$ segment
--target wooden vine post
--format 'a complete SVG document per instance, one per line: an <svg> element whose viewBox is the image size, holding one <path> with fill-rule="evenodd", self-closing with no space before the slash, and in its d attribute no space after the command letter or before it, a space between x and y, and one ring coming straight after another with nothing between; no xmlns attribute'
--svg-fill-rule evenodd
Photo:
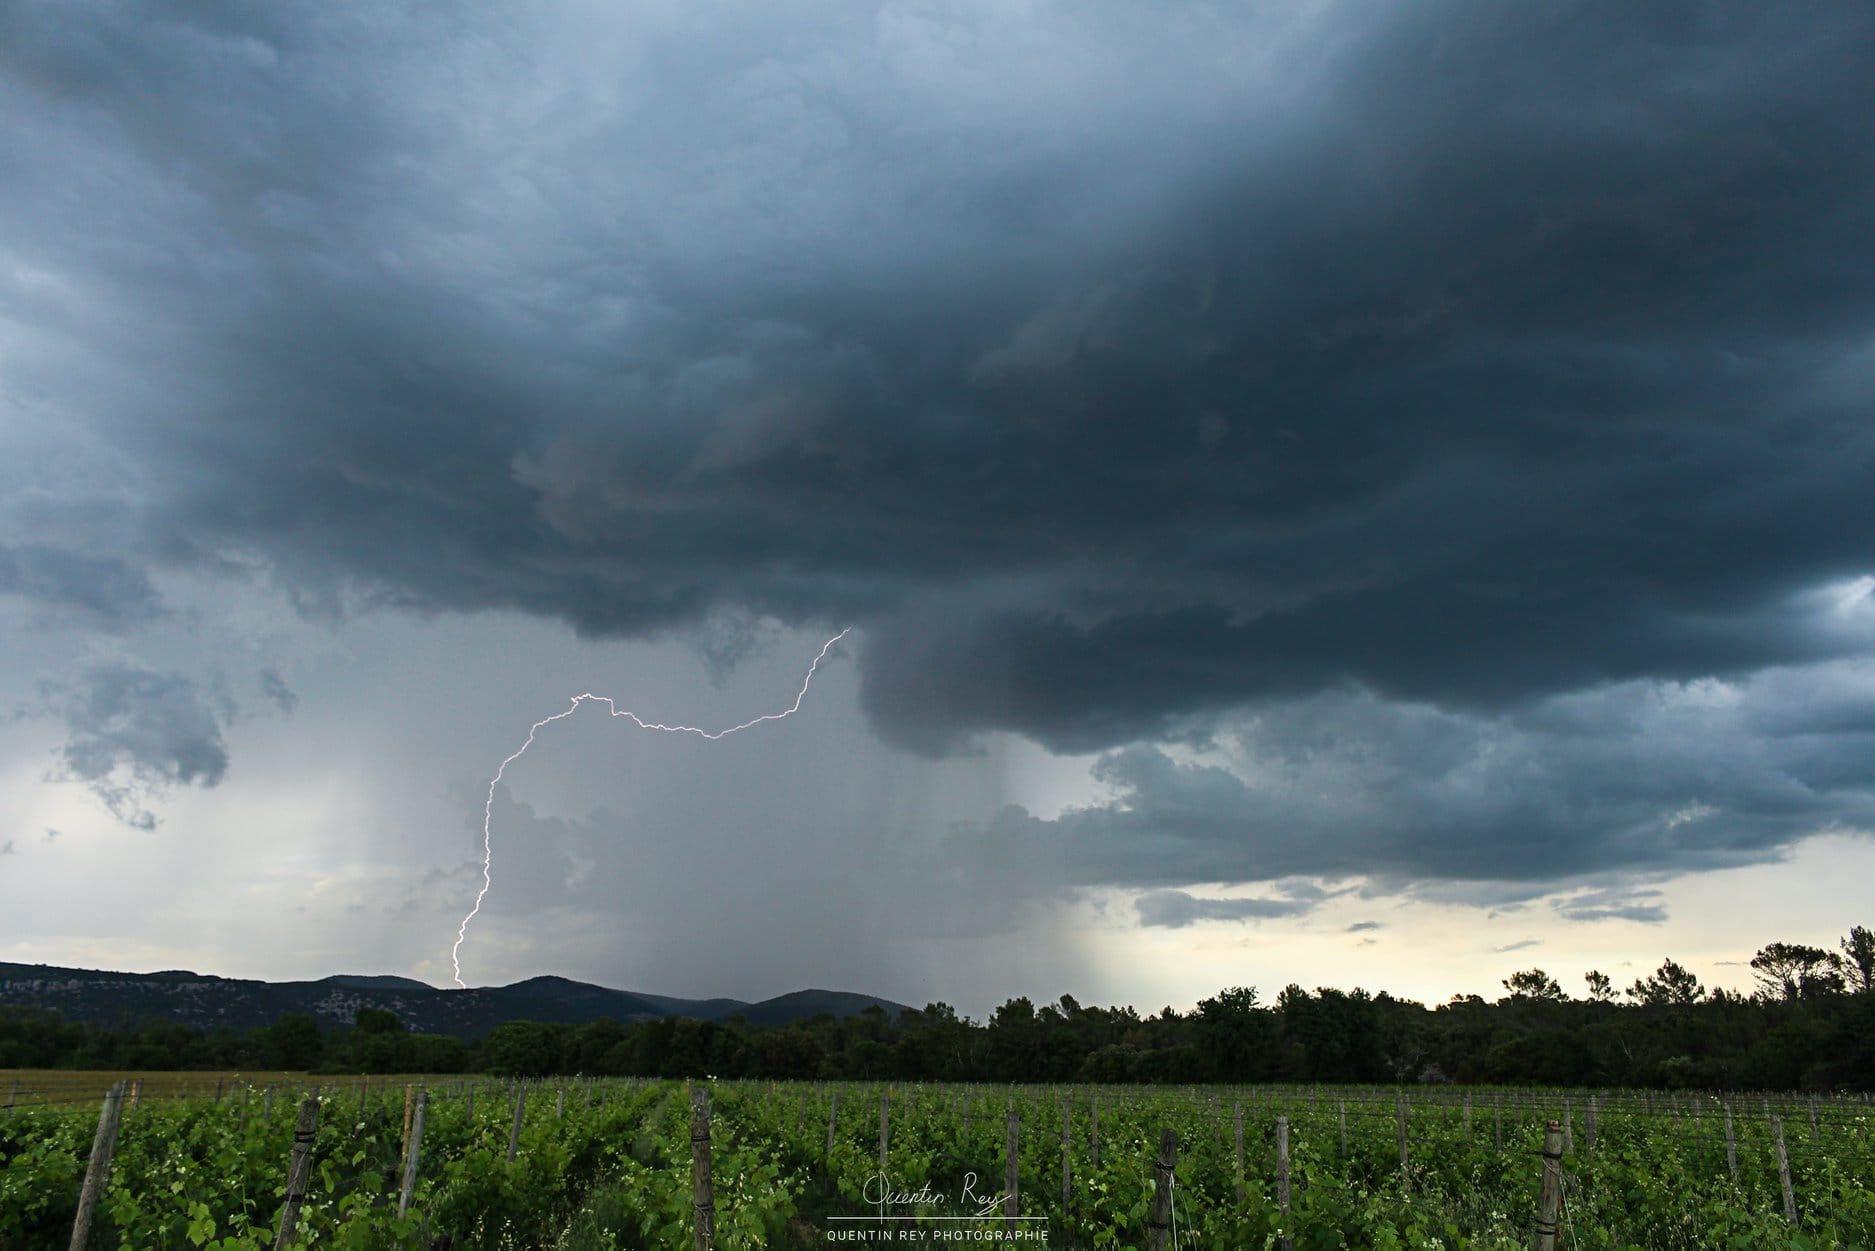
<svg viewBox="0 0 1875 1251"><path fill-rule="evenodd" d="M1798 1219L1788 1155L1781 1117L1772 1116L1771 1121L1774 1137L1774 1143L1784 1208L1787 1224L1793 1227L1797 1225Z"/></svg>
<svg viewBox="0 0 1875 1251"><path fill-rule="evenodd" d="M410 1123L410 1129L404 1163L404 1171L398 1207L398 1215L400 1219L407 1215L414 1192L419 1166L427 1097L427 1092L419 1089L415 1096Z"/></svg>
<svg viewBox="0 0 1875 1251"><path fill-rule="evenodd" d="M517 1155L520 1135L523 1122L526 1097L526 1086L517 1086L514 1110L506 1160L511 1165L515 1160Z"/></svg>
<svg viewBox="0 0 1875 1251"><path fill-rule="evenodd" d="M316 1135L319 1106L318 1097L309 1097L302 1103L295 1126L288 1170L286 1189L274 1246L275 1251L285 1251L293 1241L301 1206L305 1199Z"/></svg>
<svg viewBox="0 0 1875 1251"><path fill-rule="evenodd" d="M1279 1241L1280 1251L1293 1251L1293 1240L1289 1224L1291 1192L1290 1187L1290 1159L1289 1122L1287 1116L1279 1116L1276 1122L1277 1176L1277 1196L1281 1226Z"/></svg>
<svg viewBox="0 0 1875 1251"><path fill-rule="evenodd" d="M125 1083L119 1080L105 1094L99 1120L83 1180L70 1245L71 1251L84 1251L87 1244L90 1226L109 1171L120 1121Z"/></svg>
<svg viewBox="0 0 1875 1251"><path fill-rule="evenodd" d="M1172 1189L1177 1157L1177 1134L1175 1129L1168 1127L1162 1130L1159 1152L1155 1165L1154 1191L1148 1224L1148 1251L1166 1251L1172 1207Z"/></svg>
<svg viewBox="0 0 1875 1251"><path fill-rule="evenodd" d="M694 1220L694 1251L715 1251L715 1218L713 1201L710 1108L707 1088L699 1084L692 1086L690 1091L693 1114L691 1135L692 1145L692 1201Z"/></svg>
<svg viewBox="0 0 1875 1251"><path fill-rule="evenodd" d="M1062 1115L1061 1148L1062 1173L1061 1178L1061 1205L1064 1219L1071 1216L1071 1099L1063 1098L1061 1104Z"/></svg>
<svg viewBox="0 0 1875 1251"><path fill-rule="evenodd" d="M1733 1183L1737 1184L1739 1177L1733 1116L1729 1103L1724 1105L1724 1123L1727 1161L1730 1177Z"/></svg>
<svg viewBox="0 0 1875 1251"><path fill-rule="evenodd" d="M1410 1196L1411 1192L1411 1179L1408 1137L1408 1106L1405 1097L1401 1096L1397 1104L1398 1144L1400 1167L1403 1192Z"/></svg>
<svg viewBox="0 0 1875 1251"><path fill-rule="evenodd" d="M1019 1149L1019 1114L1012 1103L1007 1112L1005 1166L1005 1187L1003 1201L1005 1221L1011 1230L1015 1230L1018 1213Z"/></svg>
<svg viewBox="0 0 1875 1251"><path fill-rule="evenodd" d="M1538 1218L1536 1226L1536 1251L1556 1251L1558 1223L1560 1209L1563 1148L1563 1136L1561 1124L1553 1119L1547 1122L1543 1146Z"/></svg>
<svg viewBox="0 0 1875 1251"><path fill-rule="evenodd" d="M1234 1161L1236 1180L1237 1203L1241 1207L1247 1202L1247 1187L1244 1162L1243 1129L1243 1111L1241 1102L1234 1102Z"/></svg>

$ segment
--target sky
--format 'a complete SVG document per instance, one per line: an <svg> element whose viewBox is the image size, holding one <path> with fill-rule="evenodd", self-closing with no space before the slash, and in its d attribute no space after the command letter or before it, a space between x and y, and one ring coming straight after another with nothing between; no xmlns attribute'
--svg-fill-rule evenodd
<svg viewBox="0 0 1875 1251"><path fill-rule="evenodd" d="M16 4L0 21L0 960L282 979L368 971L453 984L452 947L491 854L490 888L456 955L471 986L549 973L665 995L751 998L826 986L986 1016L1009 997L1184 1009L1228 986L1360 986L1436 1004L1538 966L1579 996L1590 968L1624 986L1674 957L1711 986L1749 988L1751 954L1773 940L1827 945L1875 916L1875 314L1875 10L1853 5L928 1L446 5L371 2L310 5ZM717 740L642 730L594 705L527 735L587 691L649 720L715 730L792 707L793 714Z"/></svg>

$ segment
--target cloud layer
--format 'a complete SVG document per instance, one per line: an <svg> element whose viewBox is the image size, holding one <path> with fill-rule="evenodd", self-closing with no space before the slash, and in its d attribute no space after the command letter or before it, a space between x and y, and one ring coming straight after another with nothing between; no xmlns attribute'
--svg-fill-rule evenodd
<svg viewBox="0 0 1875 1251"><path fill-rule="evenodd" d="M1829 824L1868 827L1875 550L1875 275L1864 258L1875 201L1875 14L1853 7L1326 5L1276 11L890 3L859 8L659 5L490 15L384 5L143 13L19 7L0 18L0 334L5 334L0 589L107 631L156 617L165 569L276 584L307 612L520 610L619 637L707 630L724 665L751 646L726 620L861 626L864 707L882 737L936 755L1005 729L1061 750L1099 752L1115 805L998 827L1075 882L1135 884L1151 925L1255 911L1177 887L1305 874L1523 883L1745 862ZM137 821L136 786L215 783L229 764L215 715L182 677L127 665L91 670L70 696L64 765ZM1578 901L1573 915L1653 918L1645 898Z"/></svg>
<svg viewBox="0 0 1875 1251"><path fill-rule="evenodd" d="M90 668L73 689L48 691L60 704L70 735L58 754L66 777L85 783L115 816L138 829L154 829L159 819L146 805L172 785L217 786L230 764L219 716L190 679L177 673L159 673L132 663L109 663Z"/></svg>

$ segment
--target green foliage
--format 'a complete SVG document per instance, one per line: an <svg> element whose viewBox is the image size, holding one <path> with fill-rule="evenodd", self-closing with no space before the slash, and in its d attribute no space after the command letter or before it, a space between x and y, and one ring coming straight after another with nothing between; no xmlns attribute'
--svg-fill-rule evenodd
<svg viewBox="0 0 1875 1251"><path fill-rule="evenodd" d="M715 1222L721 1247L820 1246L834 1216L898 1216L906 1226L987 1232L999 1225L1009 1116L1017 1117L1017 1212L1046 1222L1053 1246L1144 1247L1161 1130L1178 1134L1173 1213L1182 1249L1272 1248L1286 1235L1299 1248L1509 1248L1527 1245L1539 1181L1542 1121L1554 1117L1574 1126L1563 1168L1566 1245L1597 1250L1875 1246L1875 1196L1867 1179L1871 1122L1861 1101L1821 1100L1812 1130L1807 1099L1733 1104L1735 1177L1723 1145L1724 1106L1706 1095L1604 1097L1595 1115L1584 1093L1330 1087L1089 1088L712 1082ZM515 1088L482 1086L471 1111L466 1089L436 1089L427 1107L420 1174L409 1216L395 1215L405 1105L395 1090L360 1107L354 1092L324 1099L300 1237L302 1246L345 1248L670 1248L692 1241L690 1100L679 1082L576 1083L530 1088L515 1162L506 1159ZM258 1100L148 1102L126 1116L94 1235L94 1246L228 1250L271 1247L284 1187L293 1100L278 1100L270 1120ZM65 1243L96 1111L33 1108L0 1121L0 1251L26 1251ZM1799 1220L1786 1225L1769 1112L1782 1116ZM1290 1205L1278 1204L1277 1117L1288 1119ZM879 1113L888 1107L887 1197L880 1195ZM1405 1106L1410 1158L1400 1163L1398 1108ZM1241 1171L1233 1142L1238 1108L1244 1129ZM935 1207L904 1199L920 1192L942 1197Z"/></svg>

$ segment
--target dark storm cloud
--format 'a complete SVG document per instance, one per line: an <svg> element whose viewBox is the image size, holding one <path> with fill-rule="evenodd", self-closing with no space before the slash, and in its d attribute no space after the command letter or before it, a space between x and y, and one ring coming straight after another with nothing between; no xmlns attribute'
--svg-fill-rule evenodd
<svg viewBox="0 0 1875 1251"><path fill-rule="evenodd" d="M956 831L940 860L983 862L993 849L1024 864L1050 865L1036 880L1082 887L1114 885L1161 892L1194 882L1277 882L1288 897L1315 902L1327 894L1288 885L1296 878L1365 879L1370 894L1405 890L1425 900L1496 905L1503 911L1571 882L1583 888L1553 905L1564 919L1663 921L1660 891L1595 884L1598 873L1658 874L1767 862L1803 836L1832 828L1875 829L1875 765L1862 738L1842 737L1798 744L1757 734L1814 683L1833 682L1841 697L1875 689L1875 675L1842 664L1823 674L1767 674L1746 685L1633 683L1547 699L1522 712L1489 718L1382 700L1370 694L1326 695L1262 705L1253 716L1220 722L1210 764L1141 744L1106 754L1093 768L1114 798L1046 820L1012 807L981 828Z"/></svg>
<svg viewBox="0 0 1875 1251"><path fill-rule="evenodd" d="M74 688L46 692L60 705L68 730L67 740L59 752L63 773L89 787L116 817L135 828L153 829L158 820L145 804L173 784L213 787L223 779L230 762L219 719L196 685L184 675L154 671L135 664L118 662L95 666L83 674Z"/></svg>
<svg viewBox="0 0 1875 1251"><path fill-rule="evenodd" d="M129 551L91 551L89 574L39 577L25 593L139 610L137 563L261 569L309 606L505 607L562 618L593 634L641 634L729 619L860 623L866 710L894 742L938 752L999 728L1083 751L1205 732L1211 718L1262 703L1305 735L1312 696L1362 688L1427 722L1424 742L1331 693L1322 715L1356 717L1402 774L1376 774L1344 743L1326 752L1405 809L1384 813L1344 793L1268 793L1136 747L1103 766L1135 808L1086 814L1079 863L1151 887L1313 872L1530 880L1594 864L1733 863L1862 804L1856 719L1788 727L1792 745L1715 780L1697 743L1649 777L1626 755L1520 718L1623 713L1567 694L1867 655L1871 632L1816 599L1875 568L1874 277L1866 236L1875 203L1875 12L1853 6L1423 4L1245 16L1238 10L701 7L565 17L376 6L137 13L18 7L0 19L2 316L25 328L4 402L84 427L131 467L7 517L22 551L61 498L136 519ZM1559 749L1468 788L1436 769L1505 733ZM1684 792L1725 811L1721 834L1647 815ZM751 642L729 629L707 645L727 665Z"/></svg>
<svg viewBox="0 0 1875 1251"><path fill-rule="evenodd" d="M1136 899L1135 904L1141 925L1151 927L1181 928L1202 920L1245 921L1276 917L1290 917L1305 914L1314 906L1310 901L1277 899L1201 898L1176 889L1147 892Z"/></svg>
<svg viewBox="0 0 1875 1251"><path fill-rule="evenodd" d="M1667 908L1659 900L1662 894L1659 890L1645 889L1637 890L1613 888L1589 891L1557 901L1553 905L1558 914L1569 920L1586 921L1620 919L1652 924L1664 923L1667 919Z"/></svg>
<svg viewBox="0 0 1875 1251"><path fill-rule="evenodd" d="M27 544L16 547L0 546L0 593L16 595L42 605L68 611L87 623L111 630L151 619L161 611L161 599L143 572L120 559L90 555L41 544Z"/></svg>

